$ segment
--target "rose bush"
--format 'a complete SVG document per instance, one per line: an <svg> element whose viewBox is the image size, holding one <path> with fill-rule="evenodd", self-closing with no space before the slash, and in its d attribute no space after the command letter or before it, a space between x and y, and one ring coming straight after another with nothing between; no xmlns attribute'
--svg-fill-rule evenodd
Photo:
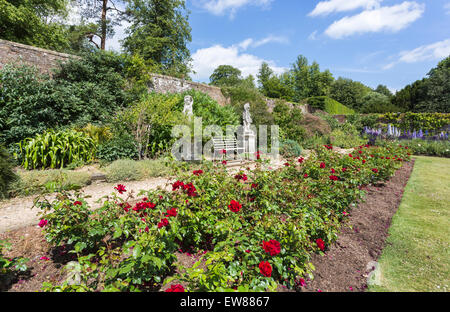
<svg viewBox="0 0 450 312"><path fill-rule="evenodd" d="M82 290L132 291L159 289L163 284L180 285L187 291L222 291L226 290L251 291L275 290L281 284L290 288L301 287L307 277L312 278L314 268L310 261L312 253L323 253L335 240L345 217L364 194L363 186L388 179L409 157L407 149L396 146L374 147L368 145L356 147L352 153L343 155L326 146L312 153L308 159L291 159L286 166L277 170L262 170L258 159L256 168L243 170L236 175L229 174L221 163L204 165L200 171L180 173L168 190L143 191L137 195L144 197L138 201L126 192L120 195L115 193L104 199L103 206L95 210L89 209L82 197L74 198L63 195L53 203L43 202L41 219L48 222L43 228L49 241L56 245L66 244L76 254L86 277L81 286L68 285L56 286L46 284L45 289ZM188 251L199 256L198 261L191 267L185 267L176 261L176 252ZM75 199L83 205L74 205Z"/></svg>

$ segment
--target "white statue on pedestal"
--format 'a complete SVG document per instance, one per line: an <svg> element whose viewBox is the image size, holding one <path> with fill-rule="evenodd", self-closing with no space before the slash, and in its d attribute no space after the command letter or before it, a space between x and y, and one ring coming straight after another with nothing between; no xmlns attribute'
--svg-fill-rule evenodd
<svg viewBox="0 0 450 312"><path fill-rule="evenodd" d="M248 103L247 102L244 106L243 118L244 134L253 134L253 132L250 128L252 121L252 119L250 113L250 104Z"/></svg>
<svg viewBox="0 0 450 312"><path fill-rule="evenodd" d="M183 114L184 114L189 117L192 117L193 115L193 101L194 103L192 96L188 95L184 97L184 105Z"/></svg>

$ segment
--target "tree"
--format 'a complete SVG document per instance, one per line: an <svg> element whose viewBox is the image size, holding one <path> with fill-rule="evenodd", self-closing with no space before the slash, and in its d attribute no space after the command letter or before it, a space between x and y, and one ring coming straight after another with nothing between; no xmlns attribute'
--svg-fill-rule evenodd
<svg viewBox="0 0 450 312"><path fill-rule="evenodd" d="M231 86L235 86L241 84L243 80L240 70L230 65L219 65L214 71L210 77L210 84L216 86L222 87L226 86L230 87Z"/></svg>
<svg viewBox="0 0 450 312"><path fill-rule="evenodd" d="M417 105L417 110L421 112L435 112L450 113L450 56L443 60L438 63L437 67L434 68L428 73L429 79L427 86L427 99Z"/></svg>
<svg viewBox="0 0 450 312"><path fill-rule="evenodd" d="M107 38L114 36L114 26L120 24L124 17L125 11L120 9L120 5L124 6L128 0L93 0L92 3L87 3L83 0L77 0L78 5L82 19L81 26L71 30L79 34L79 38L87 38L89 42L93 44L97 49L105 50ZM94 41L94 37L100 38L100 45ZM85 22L93 20L95 22Z"/></svg>
<svg viewBox="0 0 450 312"><path fill-rule="evenodd" d="M273 70L270 68L267 62L263 62L257 75L259 86L260 91L264 94L266 90L265 87L265 86L269 80L274 74Z"/></svg>
<svg viewBox="0 0 450 312"><path fill-rule="evenodd" d="M150 60L159 66L163 73L181 77L185 77L191 70L190 66L191 56L186 44L192 40L191 33L191 28L188 21L188 16L189 12L186 13L185 0L129 0L129 4L127 8L127 19L131 24L127 31L128 36L122 41L125 51L131 54L139 54L144 60Z"/></svg>
<svg viewBox="0 0 450 312"><path fill-rule="evenodd" d="M389 98L391 98L393 95L391 91L387 88L387 86L380 84L380 86L379 84L375 90L375 92L382 94L388 97Z"/></svg>
<svg viewBox="0 0 450 312"><path fill-rule="evenodd" d="M65 27L63 23L59 21L65 18L68 14L67 5L67 0L16 0L12 1L0 0L0 38L3 39L53 50L64 52L69 48L69 42L65 34Z"/></svg>
<svg viewBox="0 0 450 312"><path fill-rule="evenodd" d="M371 91L362 99L363 104L360 110L364 113L376 113L397 112L401 112L402 109L391 104L390 99L386 95L376 92Z"/></svg>
<svg viewBox="0 0 450 312"><path fill-rule="evenodd" d="M361 108L363 101L363 97L368 94L372 90L370 88L359 82L357 82L347 78L340 77L333 82L330 88L330 97L335 100L350 108L357 110Z"/></svg>
<svg viewBox="0 0 450 312"><path fill-rule="evenodd" d="M329 94L331 86L334 80L334 78L329 70L322 72L320 70L319 63L315 62L308 66L308 61L306 57L300 55L292 66L291 72L294 78L294 92L293 101L299 102L304 99L315 96L325 96Z"/></svg>

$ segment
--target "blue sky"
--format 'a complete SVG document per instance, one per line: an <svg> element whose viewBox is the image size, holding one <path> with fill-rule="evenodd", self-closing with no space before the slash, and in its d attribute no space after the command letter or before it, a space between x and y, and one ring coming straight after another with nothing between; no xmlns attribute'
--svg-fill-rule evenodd
<svg viewBox="0 0 450 312"><path fill-rule="evenodd" d="M299 54L306 56L310 62L314 61L318 62L322 70L329 69L336 79L341 76L362 82L367 85L374 88L379 84L387 85L391 90L398 90L418 79L422 78L442 59L450 54L450 0L416 0L412 1L396 0L328 0L324 1L302 0L186 0L187 7L191 12L189 19L192 30L192 41L189 45L196 74L192 76L195 81L208 82L209 76L218 65L227 64L241 69L244 75L256 74L263 60L268 62L275 72L280 73L289 68ZM118 36L112 41L117 41L121 34L118 30Z"/></svg>

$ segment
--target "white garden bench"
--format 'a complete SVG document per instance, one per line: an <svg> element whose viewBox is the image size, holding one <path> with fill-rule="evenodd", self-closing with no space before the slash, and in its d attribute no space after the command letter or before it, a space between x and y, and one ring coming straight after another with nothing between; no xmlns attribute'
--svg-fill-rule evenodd
<svg viewBox="0 0 450 312"><path fill-rule="evenodd" d="M224 157L236 154L241 161L242 159L242 155L245 151L245 150L244 146L240 147L239 148L237 139L234 137L213 137L214 158L216 158L218 154L223 156ZM226 152L226 154L223 154L224 149Z"/></svg>

